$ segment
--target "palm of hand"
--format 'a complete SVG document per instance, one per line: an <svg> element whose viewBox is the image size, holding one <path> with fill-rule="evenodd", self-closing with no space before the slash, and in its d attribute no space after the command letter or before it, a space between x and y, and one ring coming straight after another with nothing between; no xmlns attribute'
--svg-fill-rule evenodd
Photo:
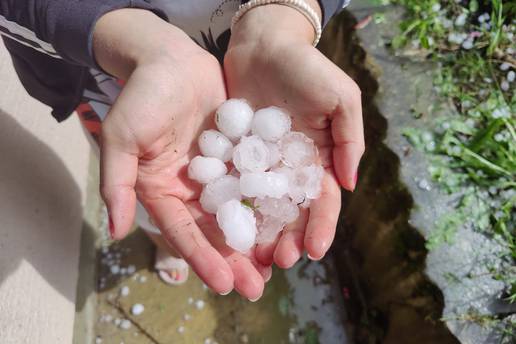
<svg viewBox="0 0 516 344"><path fill-rule="evenodd" d="M251 259L225 246L224 240L213 216L205 213L200 209L199 200L200 186L187 178L187 166L191 158L198 154L197 139L201 131L212 125L214 111L226 98L223 76L218 62L208 54L202 52L190 58L188 64L174 68L169 65L149 66L135 70L103 125L102 164L103 181L102 190L105 200L111 203L108 207L115 218L116 237L123 238L133 222L136 195L143 204L168 243L185 258L200 277L216 292L229 292L234 286L242 295L253 299L260 296L263 290L263 276L271 272Z"/></svg>
<svg viewBox="0 0 516 344"><path fill-rule="evenodd" d="M230 98L245 98L258 108L274 105L284 108L293 115L293 130L301 131L313 139L318 147L323 165L326 171L323 181L323 191L320 198L312 202L309 210L302 211L297 221L287 226L275 243L258 247L256 253L258 260L266 265L274 262L281 267L290 268L299 258L305 249L312 258L319 259L325 254L333 239L340 208L340 190L337 180L346 188L353 190L356 176L353 165L358 165L358 161L345 161L356 159L348 153L350 144L362 145L360 133L354 137L342 132L343 128L351 126L362 128L361 118L352 117L349 113L353 111L350 107L356 107L358 89L351 79L311 46L290 44L277 49L264 50L258 54L246 45L234 47L228 51L225 60L225 74ZM349 97L342 96L347 94L354 93Z"/></svg>

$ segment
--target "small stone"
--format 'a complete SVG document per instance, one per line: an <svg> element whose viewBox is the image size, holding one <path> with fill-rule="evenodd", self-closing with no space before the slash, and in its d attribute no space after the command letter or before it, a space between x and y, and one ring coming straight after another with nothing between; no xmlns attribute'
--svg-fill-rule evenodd
<svg viewBox="0 0 516 344"><path fill-rule="evenodd" d="M512 83L515 80L516 74L514 71L509 71L507 74L507 81Z"/></svg>
<svg viewBox="0 0 516 344"><path fill-rule="evenodd" d="M125 275L127 273L127 269L125 268L120 268L120 273L121 275Z"/></svg>
<svg viewBox="0 0 516 344"><path fill-rule="evenodd" d="M123 286L120 290L120 296L124 297L129 295L130 290L128 286Z"/></svg>
<svg viewBox="0 0 516 344"><path fill-rule="evenodd" d="M123 320L121 320L120 325L119 325L121 329L128 330L131 326L131 322L129 320L125 319Z"/></svg>
<svg viewBox="0 0 516 344"><path fill-rule="evenodd" d="M458 26L464 26L466 22L467 16L467 14L465 13L461 13L455 20L455 25Z"/></svg>
<svg viewBox="0 0 516 344"><path fill-rule="evenodd" d="M145 283L147 281L147 277L145 276L140 276L139 278L139 282L141 283Z"/></svg>
<svg viewBox="0 0 516 344"><path fill-rule="evenodd" d="M504 91L508 91L510 87L510 84L505 80L503 80L500 85L500 88Z"/></svg>
<svg viewBox="0 0 516 344"><path fill-rule="evenodd" d="M199 310L203 309L205 305L205 302L202 300L197 300L195 303L195 307Z"/></svg>
<svg viewBox="0 0 516 344"><path fill-rule="evenodd" d="M499 69L502 71L506 71L510 68L510 64L506 62L504 62L500 64Z"/></svg>
<svg viewBox="0 0 516 344"><path fill-rule="evenodd" d="M183 315L183 320L188 321L192 319L192 316L189 314L187 313Z"/></svg>
<svg viewBox="0 0 516 344"><path fill-rule="evenodd" d="M102 338L99 336L97 336L95 340L95 344L102 344Z"/></svg>
<svg viewBox="0 0 516 344"><path fill-rule="evenodd" d="M106 246L102 247L101 250L102 254L107 254L109 251L108 247Z"/></svg>
<svg viewBox="0 0 516 344"><path fill-rule="evenodd" d="M180 334L184 333L185 329L185 327L183 326L179 326L177 329L178 333L180 333Z"/></svg>
<svg viewBox="0 0 516 344"><path fill-rule="evenodd" d="M144 306L141 304L137 304L139 303L135 304L131 307L131 313L136 316L142 314L144 310Z"/></svg>
<svg viewBox="0 0 516 344"><path fill-rule="evenodd" d="M204 340L204 344L213 344L213 342L212 342L211 338L207 338Z"/></svg>
<svg viewBox="0 0 516 344"><path fill-rule="evenodd" d="M191 297L190 296L187 300L188 304L193 304L194 303L194 299Z"/></svg>
<svg viewBox="0 0 516 344"><path fill-rule="evenodd" d="M121 323L121 319L117 318L114 320L114 324L117 326L119 326Z"/></svg>

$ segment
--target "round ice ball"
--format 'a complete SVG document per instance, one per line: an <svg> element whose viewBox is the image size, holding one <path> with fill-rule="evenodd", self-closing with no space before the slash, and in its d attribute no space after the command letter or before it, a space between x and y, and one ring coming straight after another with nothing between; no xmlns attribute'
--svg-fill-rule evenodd
<svg viewBox="0 0 516 344"><path fill-rule="evenodd" d="M279 198L288 193L289 182L287 176L273 172L257 172L253 173L243 173L240 178L240 190L243 195L249 197L257 197L261 198L268 197Z"/></svg>
<svg viewBox="0 0 516 344"><path fill-rule="evenodd" d="M273 198L269 197L261 198L255 198L254 205L257 211L261 213L264 216L274 217L280 219L285 223L290 223L296 220L299 215L299 209L296 203L291 200L288 196L284 196L280 198Z"/></svg>
<svg viewBox="0 0 516 344"><path fill-rule="evenodd" d="M281 159L278 144L266 141L265 140L265 145L266 145L269 151L269 168L276 166L280 163Z"/></svg>
<svg viewBox="0 0 516 344"><path fill-rule="evenodd" d="M214 130L205 130L199 137L198 142L201 153L203 156L216 158L224 162L231 160L233 145L228 138L218 131Z"/></svg>
<svg viewBox="0 0 516 344"><path fill-rule="evenodd" d="M219 106L216 112L216 116L215 121L218 129L228 138L233 141L236 141L249 132L251 128L252 119L254 114L252 109L245 99L229 99Z"/></svg>
<svg viewBox="0 0 516 344"><path fill-rule="evenodd" d="M252 126L252 134L260 136L264 140L274 142L278 141L282 137L291 130L291 118L285 111L275 106L270 107L258 110L254 115Z"/></svg>
<svg viewBox="0 0 516 344"><path fill-rule="evenodd" d="M225 164L220 160L216 158L208 157L197 156L192 159L188 167L188 177L202 184L206 184L210 182L221 177L227 173L227 168Z"/></svg>
<svg viewBox="0 0 516 344"><path fill-rule="evenodd" d="M311 139L301 132L290 132L279 140L278 145L282 162L286 165L293 168L309 165L317 162L318 151L312 139Z"/></svg>
<svg viewBox="0 0 516 344"><path fill-rule="evenodd" d="M254 245L256 237L256 220L252 211L249 207L245 206L238 200L230 200L220 206L217 212L216 217L217 222L224 234L227 245L238 251L245 253Z"/></svg>
<svg viewBox="0 0 516 344"><path fill-rule="evenodd" d="M243 137L238 145L236 145L233 151L233 163L240 173L247 172L260 172L264 171L270 167L270 161L269 150L264 142L260 137L255 135L247 137Z"/></svg>
<svg viewBox="0 0 516 344"><path fill-rule="evenodd" d="M264 216L258 221L257 230L256 243L261 244L270 243L274 241L278 235L283 229L286 223L280 219L270 216Z"/></svg>
<svg viewBox="0 0 516 344"><path fill-rule="evenodd" d="M200 203L203 210L214 215L216 213L219 206L232 199L240 201L242 198L240 191L240 183L238 178L230 175L226 175L207 184L203 189L200 196Z"/></svg>

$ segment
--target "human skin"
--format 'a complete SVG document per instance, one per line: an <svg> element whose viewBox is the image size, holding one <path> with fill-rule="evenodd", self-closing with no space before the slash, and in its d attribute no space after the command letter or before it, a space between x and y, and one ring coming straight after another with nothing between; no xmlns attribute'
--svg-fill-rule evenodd
<svg viewBox="0 0 516 344"><path fill-rule="evenodd" d="M306 251L311 259L318 260L324 256L333 241L341 204L340 186L350 191L355 189L359 162L364 150L364 143L360 89L350 77L312 46L315 31L309 21L297 10L283 5L271 4L252 9L235 25L224 62L224 68L228 97L246 99L257 108L275 105L288 110L293 117L293 129L301 131L313 139L318 146L325 171L321 198L312 201L309 210L303 210L295 223L288 225L277 240L273 244L259 245L256 250L256 257L264 266L275 262L279 267L290 268ZM321 14L316 0L308 0L309 4Z"/></svg>
<svg viewBox="0 0 516 344"><path fill-rule="evenodd" d="M226 98L225 86L221 66L213 56L198 46L183 32L148 11L133 9L120 9L100 17L94 29L94 52L97 63L107 72L127 82L102 125L101 146L101 193L108 209L111 235L115 239L121 239L127 234L134 220L136 198L141 201L168 244L189 263L192 268L211 289L222 294L230 292L233 288L245 297L254 300L262 295L265 281L270 277L270 268L257 263L253 253L244 255L227 247L213 216L202 211L199 204L200 185L187 178L187 166L191 158L198 154L197 138L202 131L213 124L213 113ZM131 34L126 33L131 27Z"/></svg>

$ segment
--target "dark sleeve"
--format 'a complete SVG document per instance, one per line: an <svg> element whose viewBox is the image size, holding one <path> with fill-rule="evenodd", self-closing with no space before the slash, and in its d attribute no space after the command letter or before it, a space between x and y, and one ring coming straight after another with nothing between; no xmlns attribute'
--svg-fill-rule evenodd
<svg viewBox="0 0 516 344"><path fill-rule="evenodd" d="M61 58L73 64L99 69L94 59L92 49L93 30L96 22L103 14L116 9L125 8L139 8L151 10L164 19L166 19L165 14L144 0L0 0L0 33L25 45L56 58ZM127 32L130 34L130 27Z"/></svg>
<svg viewBox="0 0 516 344"><path fill-rule="evenodd" d="M323 28L333 16L338 13L345 7L349 4L350 0L318 0L321 7L322 14Z"/></svg>

